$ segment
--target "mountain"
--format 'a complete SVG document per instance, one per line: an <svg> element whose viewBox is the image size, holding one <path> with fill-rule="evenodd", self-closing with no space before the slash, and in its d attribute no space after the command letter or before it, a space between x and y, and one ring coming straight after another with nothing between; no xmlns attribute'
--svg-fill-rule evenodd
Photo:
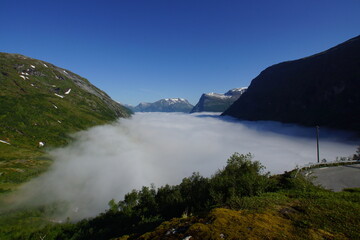
<svg viewBox="0 0 360 240"><path fill-rule="evenodd" d="M202 94L202 95L199 100L199 101L191 111L191 113L198 112L222 112L224 111L232 104L245 92L247 88L243 87L244 88L237 88L230 90L224 94L212 93Z"/></svg>
<svg viewBox="0 0 360 240"><path fill-rule="evenodd" d="M246 93L222 114L233 116L241 119L252 120L269 120L313 126L317 125L329 127L356 131L360 131L360 96L359 92L360 86L360 35L347 41L328 50L312 56L292 61L285 62L271 66L260 73L251 83Z"/></svg>
<svg viewBox="0 0 360 240"><path fill-rule="evenodd" d="M157 101L153 103L144 103L146 102L141 103L135 107L129 108L135 112L183 112L188 113L193 107L186 99L180 98L165 98L167 99L162 99Z"/></svg>
<svg viewBox="0 0 360 240"><path fill-rule="evenodd" d="M22 149L36 150L40 147L47 146L58 146L66 143L69 139L67 134L88 128L95 125L107 123L115 120L120 117L130 117L131 111L111 99L107 94L91 84L89 81L70 71L56 66L50 63L17 54L0 53L0 153L0 159L5 156L10 150L4 148L11 148L18 153Z"/></svg>

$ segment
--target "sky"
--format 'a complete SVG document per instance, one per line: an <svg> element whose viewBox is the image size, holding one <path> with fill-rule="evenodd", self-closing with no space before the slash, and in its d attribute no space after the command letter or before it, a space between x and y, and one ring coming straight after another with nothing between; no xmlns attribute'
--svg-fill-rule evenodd
<svg viewBox="0 0 360 240"><path fill-rule="evenodd" d="M251 153L265 168L264 173L268 171L272 174L277 174L292 170L297 166L302 167L311 162L316 162L316 141L314 128L309 128L291 124L284 124L277 122L253 122L236 120L230 117L222 117L202 113L198 114L170 113L137 113L130 119L120 119L117 123L95 127L75 134L72 142L66 146L52 150L48 153L54 161L50 168L47 172L23 185L20 191L14 192L15 196L9 198L16 202L10 205L15 206L31 204L45 204L62 201L69 203L69 208L58 216L61 220L69 217L73 220L94 216L108 208L108 202L112 199L118 201L123 199L124 195L134 189L140 190L142 186L149 186L153 183L156 187L179 184L183 178L191 176L193 172L199 172L201 176L209 177L224 167L228 158L235 152L242 154ZM338 157L348 157L355 153L358 142L351 140L353 134L322 128L320 133L320 158L329 161L334 161Z"/></svg>
<svg viewBox="0 0 360 240"><path fill-rule="evenodd" d="M360 0L272 0L96 0L83 1L75 0L50 1L46 0L1 0L0 13L0 52L17 53L49 62L83 76L96 86L108 93L113 99L122 103L136 105L141 102L154 102L160 99L180 97L188 99L190 103L196 104L202 93L212 92L223 93L233 88L248 86L252 80L265 68L277 63L308 56L325 50L358 35L360 31Z"/></svg>

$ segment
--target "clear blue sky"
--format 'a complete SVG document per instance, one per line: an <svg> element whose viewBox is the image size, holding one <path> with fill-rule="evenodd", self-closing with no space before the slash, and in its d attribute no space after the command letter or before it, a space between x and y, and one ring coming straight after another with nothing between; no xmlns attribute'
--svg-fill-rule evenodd
<svg viewBox="0 0 360 240"><path fill-rule="evenodd" d="M187 98L191 103L195 104L203 92L223 92L236 87L248 86L253 78L268 66L284 61L300 58L322 51L360 34L360 0L198 0L71 0L54 1L28 0L1 0L0 9L0 52L18 53L49 62L72 71L88 79L95 85L105 91L114 99L121 102L135 105L142 101L153 102L162 98L175 97Z"/></svg>

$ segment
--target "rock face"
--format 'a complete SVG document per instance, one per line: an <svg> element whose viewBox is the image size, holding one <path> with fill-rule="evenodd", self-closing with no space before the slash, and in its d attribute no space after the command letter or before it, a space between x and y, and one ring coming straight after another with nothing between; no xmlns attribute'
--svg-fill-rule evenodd
<svg viewBox="0 0 360 240"><path fill-rule="evenodd" d="M350 130L360 131L360 96L359 92L360 86L360 35L328 50L312 56L293 61L284 62L270 67L261 72L251 83L246 93L222 114L233 116L241 119L252 120L271 120L313 126L317 125Z"/></svg>
<svg viewBox="0 0 360 240"><path fill-rule="evenodd" d="M114 120L120 117L130 117L131 111L114 101L104 92L93 85L87 80L69 71L40 60L34 59L17 54L0 53L0 139L7 139L10 144L15 145L37 146L39 142L45 142L46 146L59 145L65 142L67 138L66 134L80 130L99 124L103 124Z"/></svg>
<svg viewBox="0 0 360 240"><path fill-rule="evenodd" d="M135 107L131 108L134 112L182 112L189 113L190 111L193 107L186 99L180 98L168 98L166 99L162 99L153 103L141 103Z"/></svg>
<svg viewBox="0 0 360 240"><path fill-rule="evenodd" d="M222 112L224 111L240 97L247 89L248 88L244 87L242 88L237 88L230 90L224 94L212 93L202 94L202 95L199 100L199 101L191 111L191 113L198 112Z"/></svg>

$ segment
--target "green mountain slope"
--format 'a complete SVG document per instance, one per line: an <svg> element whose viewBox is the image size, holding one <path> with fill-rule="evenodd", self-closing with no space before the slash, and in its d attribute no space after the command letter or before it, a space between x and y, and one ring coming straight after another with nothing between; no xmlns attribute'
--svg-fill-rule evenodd
<svg viewBox="0 0 360 240"><path fill-rule="evenodd" d="M107 94L94 86L87 80L69 71L40 60L34 59L17 54L0 53L0 184L11 168L13 173L26 170L36 163L27 162L43 154L43 147L49 146L54 147L64 145L69 139L68 134L96 125L107 123L121 117L129 117L131 112L127 109L111 99ZM6 161L18 161L15 169L12 163Z"/></svg>

